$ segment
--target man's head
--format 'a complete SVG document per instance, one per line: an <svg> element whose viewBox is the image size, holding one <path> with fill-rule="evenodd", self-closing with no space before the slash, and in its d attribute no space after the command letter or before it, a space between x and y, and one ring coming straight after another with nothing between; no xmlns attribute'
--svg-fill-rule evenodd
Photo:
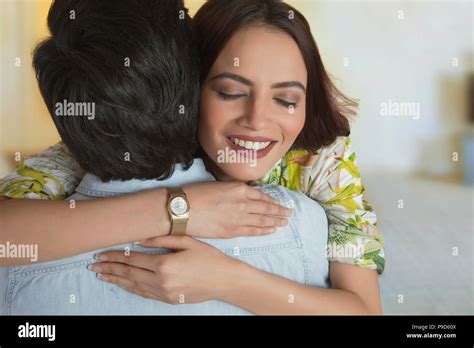
<svg viewBox="0 0 474 348"><path fill-rule="evenodd" d="M85 170L100 177L103 181L116 180L164 178L172 173L173 165L177 163L190 164L197 145L195 138L197 118L199 87L199 70L198 57L191 21L182 1L128 0L105 1L89 0L55 0L50 9L47 22L52 36L39 44L34 53L33 62L42 96L64 142Z"/></svg>

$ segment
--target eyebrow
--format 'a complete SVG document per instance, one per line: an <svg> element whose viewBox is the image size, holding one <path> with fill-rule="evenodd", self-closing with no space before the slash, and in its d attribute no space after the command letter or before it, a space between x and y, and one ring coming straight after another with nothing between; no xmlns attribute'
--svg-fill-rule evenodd
<svg viewBox="0 0 474 348"><path fill-rule="evenodd" d="M281 82L273 84L271 87L272 88L282 88L295 87L301 89L305 94L306 92L306 90L302 83L298 81L284 81L286 82Z"/></svg>
<svg viewBox="0 0 474 348"><path fill-rule="evenodd" d="M211 78L211 81L228 78L246 85L249 86L254 86L253 82L246 78L240 75L228 72L223 72L225 73L218 74ZM306 94L306 90L304 86L301 82L297 81L283 81L285 82L280 82L272 84L271 87L272 89L281 88L286 88L290 87L291 88L295 87L301 89Z"/></svg>

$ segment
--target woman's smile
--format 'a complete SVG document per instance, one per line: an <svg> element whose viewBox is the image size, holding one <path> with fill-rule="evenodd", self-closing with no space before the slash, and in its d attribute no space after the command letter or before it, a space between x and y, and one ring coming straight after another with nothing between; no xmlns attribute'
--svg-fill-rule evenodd
<svg viewBox="0 0 474 348"><path fill-rule="evenodd" d="M236 135L231 135L226 137L227 142L231 149L236 150L234 151L249 152L254 151L256 154L256 158L259 159L265 157L274 147L277 142L276 140L267 137L255 136L251 136L238 134Z"/></svg>

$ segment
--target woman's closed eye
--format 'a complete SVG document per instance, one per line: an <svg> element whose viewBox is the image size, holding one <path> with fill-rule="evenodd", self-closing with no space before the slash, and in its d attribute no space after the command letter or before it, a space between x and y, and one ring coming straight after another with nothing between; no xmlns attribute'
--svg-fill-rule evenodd
<svg viewBox="0 0 474 348"><path fill-rule="evenodd" d="M217 93L221 99L226 100L236 100L243 97L247 96L247 94L241 93L227 93L219 91Z"/></svg>
<svg viewBox="0 0 474 348"><path fill-rule="evenodd" d="M243 93L228 93L220 91L217 92L221 99L231 101L235 100L248 96L247 94ZM273 98L278 104L286 108L292 107L295 109L298 103L296 102L289 101L281 98L275 98L277 97Z"/></svg>
<svg viewBox="0 0 474 348"><path fill-rule="evenodd" d="M277 103L287 108L291 107L296 108L297 104L297 102L292 102L279 98L273 98Z"/></svg>

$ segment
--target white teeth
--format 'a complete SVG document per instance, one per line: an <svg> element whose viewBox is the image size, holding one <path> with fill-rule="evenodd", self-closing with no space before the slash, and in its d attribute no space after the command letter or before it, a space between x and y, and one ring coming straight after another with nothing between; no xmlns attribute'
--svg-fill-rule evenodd
<svg viewBox="0 0 474 348"><path fill-rule="evenodd" d="M231 142L243 148L250 150L258 151L265 148L271 144L271 142L270 141L266 142L258 142L246 141L241 139L235 138L231 138Z"/></svg>

